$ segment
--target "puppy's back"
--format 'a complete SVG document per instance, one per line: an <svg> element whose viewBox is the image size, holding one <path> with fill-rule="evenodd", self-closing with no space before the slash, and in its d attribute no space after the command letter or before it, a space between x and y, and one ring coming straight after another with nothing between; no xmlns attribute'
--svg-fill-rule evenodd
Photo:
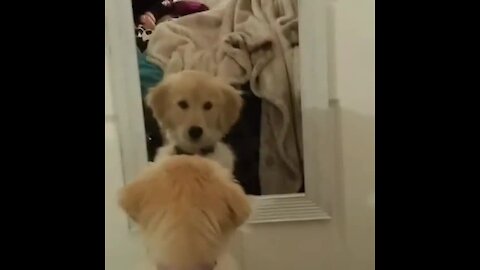
<svg viewBox="0 0 480 270"><path fill-rule="evenodd" d="M147 246L156 261L177 265L185 264L211 263L215 261L232 232L246 220L250 213L250 207L246 196L238 185L234 183L232 174L215 162L201 157L180 155L168 158L157 164L152 165L144 174L145 178L138 180L137 184L142 185L145 191L140 208L137 221L142 229ZM124 192L124 197L128 197L128 192Z"/></svg>

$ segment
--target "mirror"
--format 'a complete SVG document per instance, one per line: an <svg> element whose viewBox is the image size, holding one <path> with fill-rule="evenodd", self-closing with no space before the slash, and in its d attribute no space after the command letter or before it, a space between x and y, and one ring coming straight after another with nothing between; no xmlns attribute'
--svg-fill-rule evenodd
<svg viewBox="0 0 480 270"><path fill-rule="evenodd" d="M110 59L110 70L114 104L122 154L122 167L125 182L132 181L156 154L156 148L165 144L165 128L160 128L145 103L145 98L152 87L165 80L167 74L177 74L180 70L193 69L202 70L241 92L245 104L239 121L222 140L232 148L237 161L232 170L248 194L252 195L256 206L250 223L280 222L287 221L330 219L329 210L332 203L332 190L336 176L336 112L335 93L328 87L330 78L328 61L332 54L327 51L333 39L328 29L328 1L274 0L280 5L266 5L264 0L201 0L209 9L178 17L168 16L158 22L152 32L142 33L140 16L145 14L132 5L131 0L106 0L106 49ZM205 35L199 35L202 28L215 29L205 40ZM208 69L196 63L211 63ZM203 54L198 52L199 45L203 50ZM244 24L234 24L240 20Z"/></svg>
<svg viewBox="0 0 480 270"><path fill-rule="evenodd" d="M299 41L297 1L283 1L289 8L277 9L274 13L272 7L260 7L238 4L246 1L215 0L189 1L132 0L132 17L135 27L131 35L135 37L141 93L142 97L146 147L149 161L153 161L158 148L167 144L165 133L169 131L160 127L151 110L145 103L145 98L152 88L160 83L170 74L189 69L202 71L220 78L241 92L244 105L239 119L222 140L230 147L235 157L234 174L247 193L253 195L304 193L304 187L301 98L301 90L299 76Z"/></svg>

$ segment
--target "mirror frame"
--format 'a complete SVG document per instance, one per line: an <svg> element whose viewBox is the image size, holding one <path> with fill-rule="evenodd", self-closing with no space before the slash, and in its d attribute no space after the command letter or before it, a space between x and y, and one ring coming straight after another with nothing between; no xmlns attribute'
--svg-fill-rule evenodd
<svg viewBox="0 0 480 270"><path fill-rule="evenodd" d="M336 101L331 79L333 75L332 62L333 36L328 27L332 25L329 0L298 0L299 24L301 102L304 152L305 193L278 195L268 195L254 196L254 213L248 223L261 223L318 220L330 220L332 197L336 177L337 149ZM135 44L133 36L133 20L124 19L132 16L132 8L129 0L106 0L105 23L106 50L110 58L110 76L114 106L116 115L125 183L132 180L148 164L139 78Z"/></svg>

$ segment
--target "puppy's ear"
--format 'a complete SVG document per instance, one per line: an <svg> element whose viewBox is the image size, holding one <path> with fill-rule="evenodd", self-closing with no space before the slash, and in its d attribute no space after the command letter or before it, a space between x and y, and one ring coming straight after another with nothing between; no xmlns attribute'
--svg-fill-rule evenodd
<svg viewBox="0 0 480 270"><path fill-rule="evenodd" d="M247 197L242 188L242 187L237 184L232 183L230 191L227 195L227 204L230 214L230 219L235 227L238 227L247 221L251 213L251 207Z"/></svg>
<svg viewBox="0 0 480 270"><path fill-rule="evenodd" d="M170 81L167 77L166 79L156 86L151 88L146 98L146 103L148 107L150 107L156 120L161 122L164 118L165 113L167 110L168 101L167 103L168 94L170 87Z"/></svg>
<svg viewBox="0 0 480 270"><path fill-rule="evenodd" d="M146 203L148 199L147 197L149 189L151 185L151 179L138 179L128 184L120 190L119 195L119 205L131 219L137 223L139 222L139 217L141 213L143 207Z"/></svg>
<svg viewBox="0 0 480 270"><path fill-rule="evenodd" d="M119 205L131 219L137 223L141 223L143 221L142 214L149 209L150 205L152 202L152 196L156 195L155 191L164 189L158 184L161 183L162 176L158 172L158 168L151 166L142 171L138 178L124 186L119 193Z"/></svg>
<svg viewBox="0 0 480 270"><path fill-rule="evenodd" d="M140 174L138 178L128 184L120 190L119 197L119 205L133 221L143 227L155 216L163 211L162 209L168 199L167 196L171 191L165 184L165 179L164 168L159 166L149 165Z"/></svg>
<svg viewBox="0 0 480 270"><path fill-rule="evenodd" d="M224 108L223 113L220 117L220 129L224 134L228 133L233 125L238 121L243 105L243 100L241 96L241 92L229 85L225 84L222 89L225 100Z"/></svg>

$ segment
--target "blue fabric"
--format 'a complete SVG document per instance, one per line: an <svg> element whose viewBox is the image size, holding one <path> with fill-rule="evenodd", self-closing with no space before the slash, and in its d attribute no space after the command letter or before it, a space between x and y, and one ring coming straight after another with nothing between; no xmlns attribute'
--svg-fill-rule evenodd
<svg viewBox="0 0 480 270"><path fill-rule="evenodd" d="M137 49L137 56L139 68L142 97L144 98L148 93L151 88L159 83L164 78L164 73L162 69L148 61L147 62L146 56Z"/></svg>

